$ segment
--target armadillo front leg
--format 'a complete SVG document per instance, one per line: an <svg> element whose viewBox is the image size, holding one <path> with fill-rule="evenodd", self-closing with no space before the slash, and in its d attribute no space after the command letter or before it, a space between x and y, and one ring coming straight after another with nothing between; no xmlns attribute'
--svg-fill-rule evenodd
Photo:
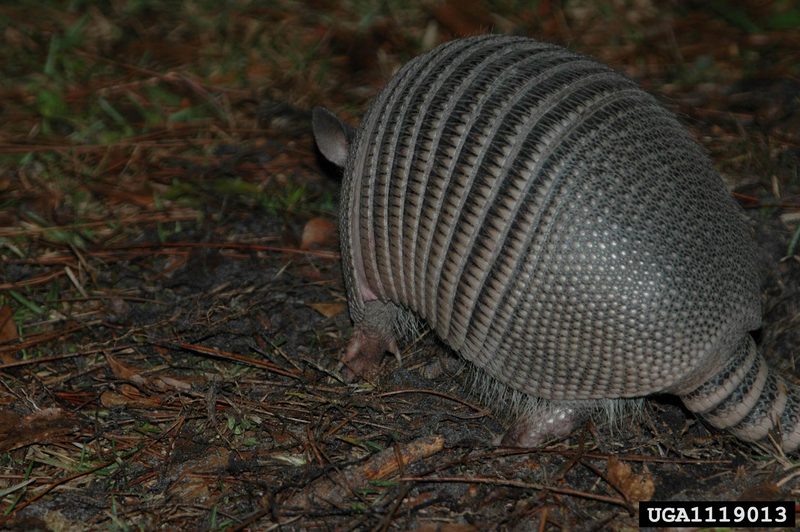
<svg viewBox="0 0 800 532"><path fill-rule="evenodd" d="M394 354L399 363L400 355L395 335L394 326L397 320L399 309L395 304L375 300L364 303L364 316L362 320L354 324L354 331L341 361L345 366L343 373L345 380L350 381L357 377L366 378L372 378L377 375L383 355L387 352Z"/></svg>

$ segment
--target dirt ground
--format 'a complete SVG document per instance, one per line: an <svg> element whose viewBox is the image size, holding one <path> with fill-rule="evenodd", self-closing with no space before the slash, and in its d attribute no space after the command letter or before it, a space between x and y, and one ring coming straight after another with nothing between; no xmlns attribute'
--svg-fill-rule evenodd
<svg viewBox="0 0 800 532"><path fill-rule="evenodd" d="M404 346L402 366L388 356L375 382L344 382L339 358L351 331L340 268L336 222L340 180L315 150L310 131L310 107L324 104L356 124L369 101L403 62L451 38L485 32L525 34L595 56L632 77L678 114L708 151L752 221L763 253L765 319L757 337L768 360L791 382L800 383L800 226L800 11L793 2L511 1L234 1L119 1L103 2L20 2L0 5L0 424L0 528L19 530L145 529L234 530L310 529L535 530L637 529L640 500L798 500L798 462L767 446L749 446L704 425L670 396L650 398L640 416L613 427L591 421L569 436L538 449L503 448L492 443L510 422L471 394L464 364L428 333Z"/></svg>

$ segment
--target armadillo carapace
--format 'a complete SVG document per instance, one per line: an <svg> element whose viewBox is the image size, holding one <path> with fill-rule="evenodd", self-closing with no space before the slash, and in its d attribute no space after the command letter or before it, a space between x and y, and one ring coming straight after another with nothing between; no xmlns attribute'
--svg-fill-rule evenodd
<svg viewBox="0 0 800 532"><path fill-rule="evenodd" d="M672 392L711 424L752 442L772 436L789 452L800 445L797 394L765 364L749 333L760 326L760 281L753 238L744 216L703 151L671 113L629 79L597 61L557 46L521 37L484 36L451 41L407 63L376 98L356 131L323 109L314 109L313 124L318 147L327 158L344 168L340 229L348 302L355 329L344 362L357 372L388 350L396 352L397 328L412 315L425 321L445 343L497 382L527 397L541 398L555 416L565 418L609 400ZM559 432L550 419L526 424L535 434L516 440L537 443L546 432Z"/></svg>

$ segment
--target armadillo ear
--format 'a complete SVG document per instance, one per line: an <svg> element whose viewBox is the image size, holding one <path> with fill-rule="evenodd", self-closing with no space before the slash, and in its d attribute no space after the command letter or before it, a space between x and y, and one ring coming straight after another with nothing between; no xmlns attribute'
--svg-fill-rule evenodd
<svg viewBox="0 0 800 532"><path fill-rule="evenodd" d="M355 129L343 122L328 110L322 107L314 107L312 111L312 127L314 136L318 147L323 156L332 163L341 168L345 166L349 145L355 134Z"/></svg>

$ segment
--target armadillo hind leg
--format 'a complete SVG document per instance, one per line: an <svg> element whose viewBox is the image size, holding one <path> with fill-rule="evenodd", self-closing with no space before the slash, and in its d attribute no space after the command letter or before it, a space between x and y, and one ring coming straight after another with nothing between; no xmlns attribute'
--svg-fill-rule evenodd
<svg viewBox="0 0 800 532"><path fill-rule="evenodd" d="M631 416L639 416L643 402L642 398L624 399L556 400L544 399L515 389L498 380L476 365L470 364L470 386L481 403L492 407L493 410L507 420L512 419L505 433L494 441L504 446L533 448L540 446L549 440L560 438L568 435L590 418L608 425L613 428L618 426L621 420Z"/></svg>
<svg viewBox="0 0 800 532"><path fill-rule="evenodd" d="M557 401L538 398L525 395L518 404L512 406L513 411L517 412L517 417L500 440L501 445L520 447L537 447L549 440L569 435L580 425L589 419L605 424L612 430L619 428L624 420L641 418L644 402L642 398L631 398Z"/></svg>
<svg viewBox="0 0 800 532"><path fill-rule="evenodd" d="M569 435L578 425L588 419L591 411L591 407L583 407L574 401L568 401L564 402L539 400L537 407L518 417L503 435L499 445L515 447L537 447L549 440Z"/></svg>
<svg viewBox="0 0 800 532"><path fill-rule="evenodd" d="M399 360L400 356L396 336L397 323L402 322L402 309L392 303L373 300L364 303L364 316L362 320L354 324L354 330L345 352L340 360L344 365L343 375L346 381L353 381L356 377L367 378L374 378L378 373L383 355L387 352L394 354Z"/></svg>
<svg viewBox="0 0 800 532"><path fill-rule="evenodd" d="M771 432L785 452L795 451L800 445L800 388L787 383L772 370L758 351L752 338L748 334L738 345L735 352L719 372L693 391L680 396L687 408L699 415L714 427L728 430L740 439L753 442L768 439Z"/></svg>

